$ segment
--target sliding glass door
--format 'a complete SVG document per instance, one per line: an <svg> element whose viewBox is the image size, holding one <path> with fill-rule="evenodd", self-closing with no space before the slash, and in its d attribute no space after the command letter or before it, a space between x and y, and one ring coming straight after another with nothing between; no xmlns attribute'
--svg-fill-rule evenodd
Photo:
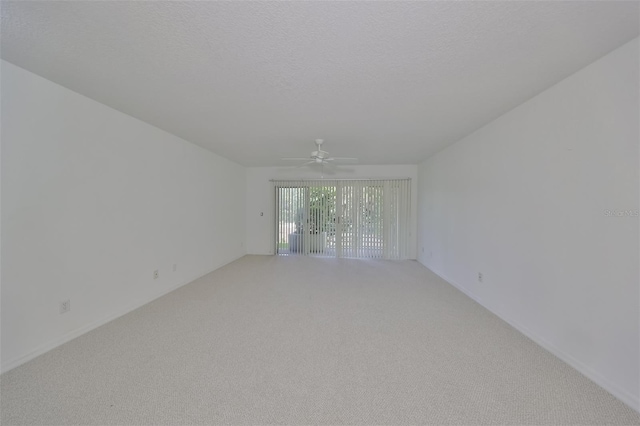
<svg viewBox="0 0 640 426"><path fill-rule="evenodd" d="M335 203L336 185L303 184L296 182L281 182L276 188L276 254L292 254L335 255L335 224L336 220Z"/></svg>
<svg viewBox="0 0 640 426"><path fill-rule="evenodd" d="M360 258L406 258L407 252L410 197L410 179L401 180L361 180L275 181L276 213L276 254L296 254Z"/></svg>

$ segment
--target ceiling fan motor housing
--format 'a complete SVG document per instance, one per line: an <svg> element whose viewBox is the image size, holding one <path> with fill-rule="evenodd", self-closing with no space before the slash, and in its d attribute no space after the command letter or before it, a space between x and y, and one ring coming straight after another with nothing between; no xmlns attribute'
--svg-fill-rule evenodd
<svg viewBox="0 0 640 426"><path fill-rule="evenodd" d="M328 152L320 150L316 151L313 151L311 155L312 158L324 159L328 153Z"/></svg>

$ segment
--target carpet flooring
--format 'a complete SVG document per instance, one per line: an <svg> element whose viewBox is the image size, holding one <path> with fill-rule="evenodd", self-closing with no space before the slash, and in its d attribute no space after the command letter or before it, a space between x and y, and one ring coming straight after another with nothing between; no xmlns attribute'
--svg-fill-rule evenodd
<svg viewBox="0 0 640 426"><path fill-rule="evenodd" d="M520 424L639 425L640 415L413 260L411 261L354 260L291 256L246 256L130 313L69 342L0 376L1 424L157 425L224 424Z"/></svg>

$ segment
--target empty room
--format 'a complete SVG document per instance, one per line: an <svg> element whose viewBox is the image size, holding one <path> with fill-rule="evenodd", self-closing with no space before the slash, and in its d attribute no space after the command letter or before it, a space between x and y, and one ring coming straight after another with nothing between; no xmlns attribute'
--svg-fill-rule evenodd
<svg viewBox="0 0 640 426"><path fill-rule="evenodd" d="M7 1L1 4L0 122L0 424L9 425L361 424L366 425L640 425L640 1Z"/></svg>

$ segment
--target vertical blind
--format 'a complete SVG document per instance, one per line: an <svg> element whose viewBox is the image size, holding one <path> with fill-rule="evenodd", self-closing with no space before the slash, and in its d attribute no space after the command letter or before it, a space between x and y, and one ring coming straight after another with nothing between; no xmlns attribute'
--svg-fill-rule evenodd
<svg viewBox="0 0 640 426"><path fill-rule="evenodd" d="M276 253L284 255L295 254L360 258L406 259L408 254L410 211L410 179L352 180L321 180L274 180L276 208Z"/></svg>

